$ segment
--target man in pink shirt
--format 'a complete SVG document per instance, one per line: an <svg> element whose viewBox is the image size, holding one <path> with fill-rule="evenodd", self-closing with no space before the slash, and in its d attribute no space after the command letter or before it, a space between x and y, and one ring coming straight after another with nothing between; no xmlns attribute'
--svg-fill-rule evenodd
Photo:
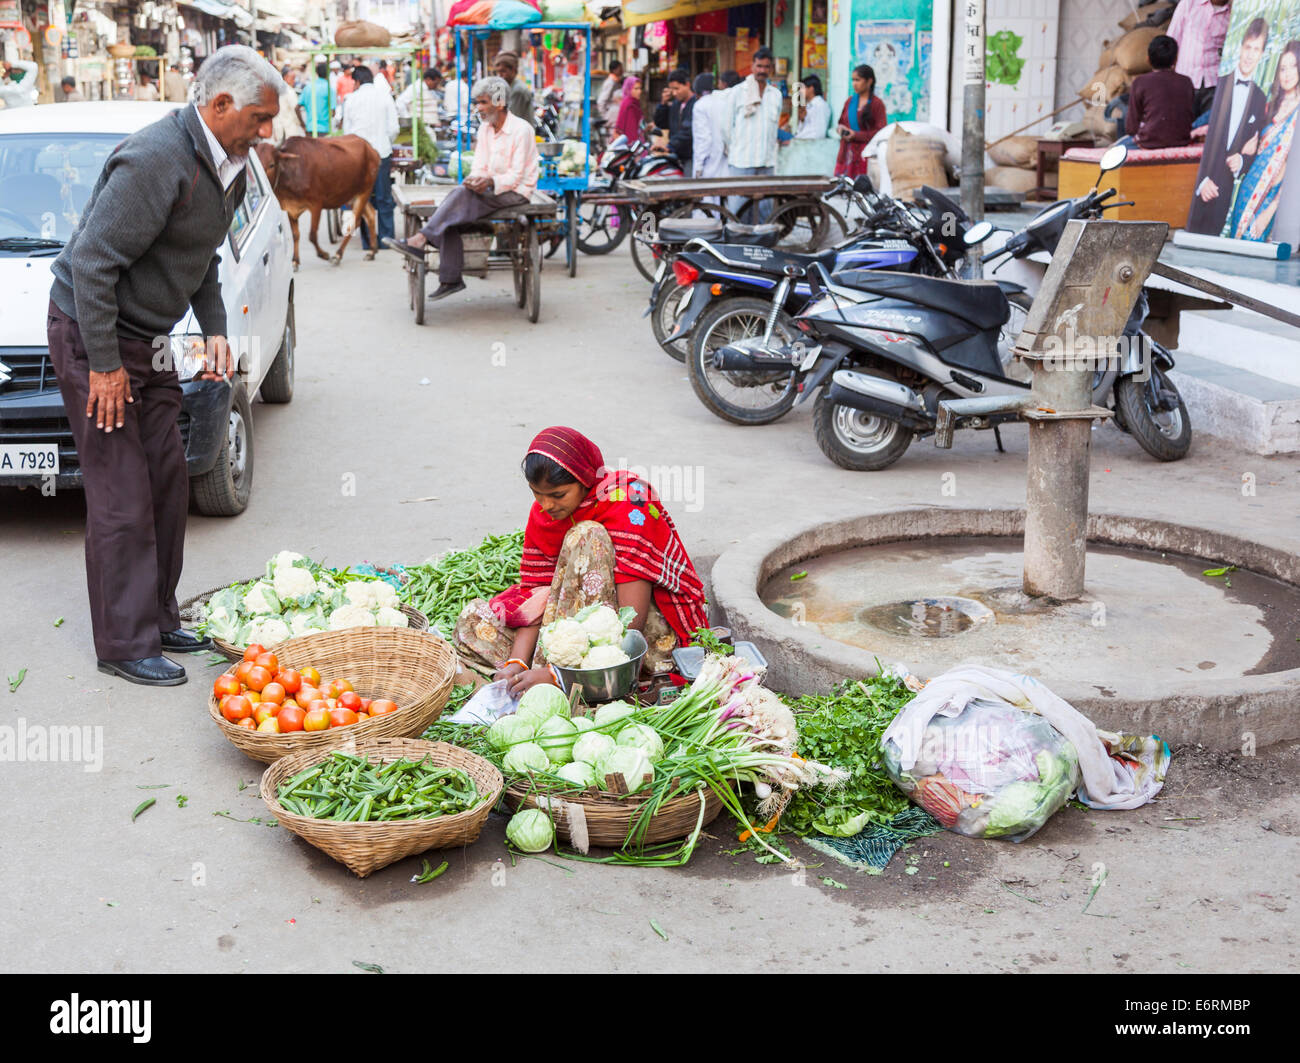
<svg viewBox="0 0 1300 1063"><path fill-rule="evenodd" d="M1220 59L1231 16L1231 0L1181 0L1175 9L1166 34L1177 41L1179 49L1175 72L1189 77L1196 91L1197 115L1211 107L1218 74Z"/></svg>
<svg viewBox="0 0 1300 1063"><path fill-rule="evenodd" d="M422 229L407 241L386 238L384 244L422 262L428 245L438 248L440 286L430 298L437 300L465 289L462 273L464 258L460 228L502 208L527 202L535 191L538 178L538 157L533 126L508 111L510 86L500 77L485 77L475 84L470 94L481 119L470 176L445 199Z"/></svg>

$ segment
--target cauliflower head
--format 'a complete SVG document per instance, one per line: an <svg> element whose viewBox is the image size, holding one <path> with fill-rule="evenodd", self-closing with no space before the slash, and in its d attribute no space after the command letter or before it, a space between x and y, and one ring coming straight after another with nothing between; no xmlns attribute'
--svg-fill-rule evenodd
<svg viewBox="0 0 1300 1063"><path fill-rule="evenodd" d="M378 626L399 627L409 627L409 621L406 615L398 609L388 606L380 606L375 612L376 621Z"/></svg>
<svg viewBox="0 0 1300 1063"><path fill-rule="evenodd" d="M384 607L396 609L400 605L396 589L388 582L384 580L378 580L370 583L372 605L378 607Z"/></svg>
<svg viewBox="0 0 1300 1063"><path fill-rule="evenodd" d="M580 621L592 645L618 645L624 636L624 626L617 612L609 606L601 605Z"/></svg>
<svg viewBox="0 0 1300 1063"><path fill-rule="evenodd" d="M322 610L318 607L312 610L301 611L294 614L290 621L290 632L295 637L307 634L313 631L322 631L327 629L327 621Z"/></svg>
<svg viewBox="0 0 1300 1063"><path fill-rule="evenodd" d="M561 667L577 668L582 666L582 660L589 647L588 635L582 625L572 619L561 619L543 628L542 635L543 652L551 663Z"/></svg>
<svg viewBox="0 0 1300 1063"><path fill-rule="evenodd" d="M281 608L279 600L271 585L263 581L257 581L244 596L242 605L243 611L251 616L277 615Z"/></svg>
<svg viewBox="0 0 1300 1063"><path fill-rule="evenodd" d="M352 627L371 626L376 626L376 619L373 613L367 608L357 604L344 604L331 613L329 619L329 630L339 630Z"/></svg>
<svg viewBox="0 0 1300 1063"><path fill-rule="evenodd" d="M282 565L276 569L272 582L275 592L281 600L296 599L316 593L318 588L315 580L309 571L305 568Z"/></svg>
<svg viewBox="0 0 1300 1063"><path fill-rule="evenodd" d="M266 571L267 577L272 578L281 569L287 569L303 563L310 564L309 560L302 555L288 550L284 550L279 552L268 561Z"/></svg>
<svg viewBox="0 0 1300 1063"><path fill-rule="evenodd" d="M372 608L374 604L371 583L364 581L348 581L343 586L344 597L347 603L364 608Z"/></svg>
<svg viewBox="0 0 1300 1063"><path fill-rule="evenodd" d="M581 669L603 669L625 663L631 659L618 645L601 644L592 646L581 660Z"/></svg>
<svg viewBox="0 0 1300 1063"><path fill-rule="evenodd" d="M290 637L290 630L283 620L272 617L253 622L251 635L249 643L257 643L269 647L284 641Z"/></svg>

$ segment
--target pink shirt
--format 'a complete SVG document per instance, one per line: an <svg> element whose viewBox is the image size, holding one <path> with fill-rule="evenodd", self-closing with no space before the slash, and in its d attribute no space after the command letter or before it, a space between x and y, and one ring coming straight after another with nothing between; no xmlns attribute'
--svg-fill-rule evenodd
<svg viewBox="0 0 1300 1063"><path fill-rule="evenodd" d="M538 176L538 155L533 126L511 113L507 113L505 121L499 132L491 123L485 122L479 128L470 177L492 177L493 191L498 195L512 191L530 199L537 186Z"/></svg>
<svg viewBox="0 0 1300 1063"><path fill-rule="evenodd" d="M1231 3L1216 6L1209 0L1182 0L1175 10L1167 30L1168 34L1179 43L1179 51L1174 71L1190 78L1195 88L1217 86L1220 58L1231 15Z"/></svg>

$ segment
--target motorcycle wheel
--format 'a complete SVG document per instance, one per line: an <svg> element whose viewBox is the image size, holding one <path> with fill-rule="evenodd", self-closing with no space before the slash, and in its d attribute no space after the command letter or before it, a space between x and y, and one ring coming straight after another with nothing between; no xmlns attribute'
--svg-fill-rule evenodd
<svg viewBox="0 0 1300 1063"><path fill-rule="evenodd" d="M610 206L579 203L578 213L579 227L576 240L578 248L588 255L607 255L620 245L630 232L633 222L631 208L626 205Z"/></svg>
<svg viewBox="0 0 1300 1063"><path fill-rule="evenodd" d="M687 360L689 377L693 389L704 405L719 418L738 425L760 425L776 422L791 409L797 396L798 373L793 367L788 371L759 373L718 370L713 364L713 354L717 349L740 340L763 335L771 303L755 297L738 297L717 302L698 319L692 334L690 356ZM783 312L778 317L773 336L774 343L787 344L793 342L796 332L791 318Z"/></svg>
<svg viewBox="0 0 1300 1063"><path fill-rule="evenodd" d="M829 399L827 389L822 389L815 400L813 421L815 438L822 452L839 467L852 471L880 471L895 463L907 451L914 433L900 423L881 416L838 404Z"/></svg>
<svg viewBox="0 0 1300 1063"><path fill-rule="evenodd" d="M677 362L684 363L690 351L691 343L690 333L682 339L670 343L667 339L676 329L678 316L683 299L692 289L677 284L670 278L660 288L650 315L652 327L656 341L665 352Z"/></svg>
<svg viewBox="0 0 1300 1063"><path fill-rule="evenodd" d="M1166 462L1180 460L1189 452L1191 440L1191 428L1189 416L1181 396L1177 396L1177 408L1167 411L1156 408L1151 386L1157 384L1177 395L1177 391L1172 382L1156 368L1152 366L1152 379L1146 383L1128 375L1119 380L1115 387L1116 402L1125 427L1145 451L1157 460Z"/></svg>

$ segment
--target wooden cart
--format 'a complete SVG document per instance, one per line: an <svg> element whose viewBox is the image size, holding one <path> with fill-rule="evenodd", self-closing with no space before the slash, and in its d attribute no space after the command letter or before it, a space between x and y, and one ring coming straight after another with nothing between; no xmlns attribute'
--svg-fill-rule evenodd
<svg viewBox="0 0 1300 1063"><path fill-rule="evenodd" d="M483 278L492 270L510 269L513 274L516 305L525 309L530 322L536 323L539 317L542 256L540 233L541 223L556 216L556 202L543 193L535 192L528 203L501 209L462 230L465 256L464 274ZM450 183L439 185L396 185L393 194L404 217L404 236L408 238L418 231L457 184ZM417 324L424 324L426 304L426 279L431 267L430 255L436 263L436 251L431 247L424 263L416 263L401 255L408 280L411 307Z"/></svg>

